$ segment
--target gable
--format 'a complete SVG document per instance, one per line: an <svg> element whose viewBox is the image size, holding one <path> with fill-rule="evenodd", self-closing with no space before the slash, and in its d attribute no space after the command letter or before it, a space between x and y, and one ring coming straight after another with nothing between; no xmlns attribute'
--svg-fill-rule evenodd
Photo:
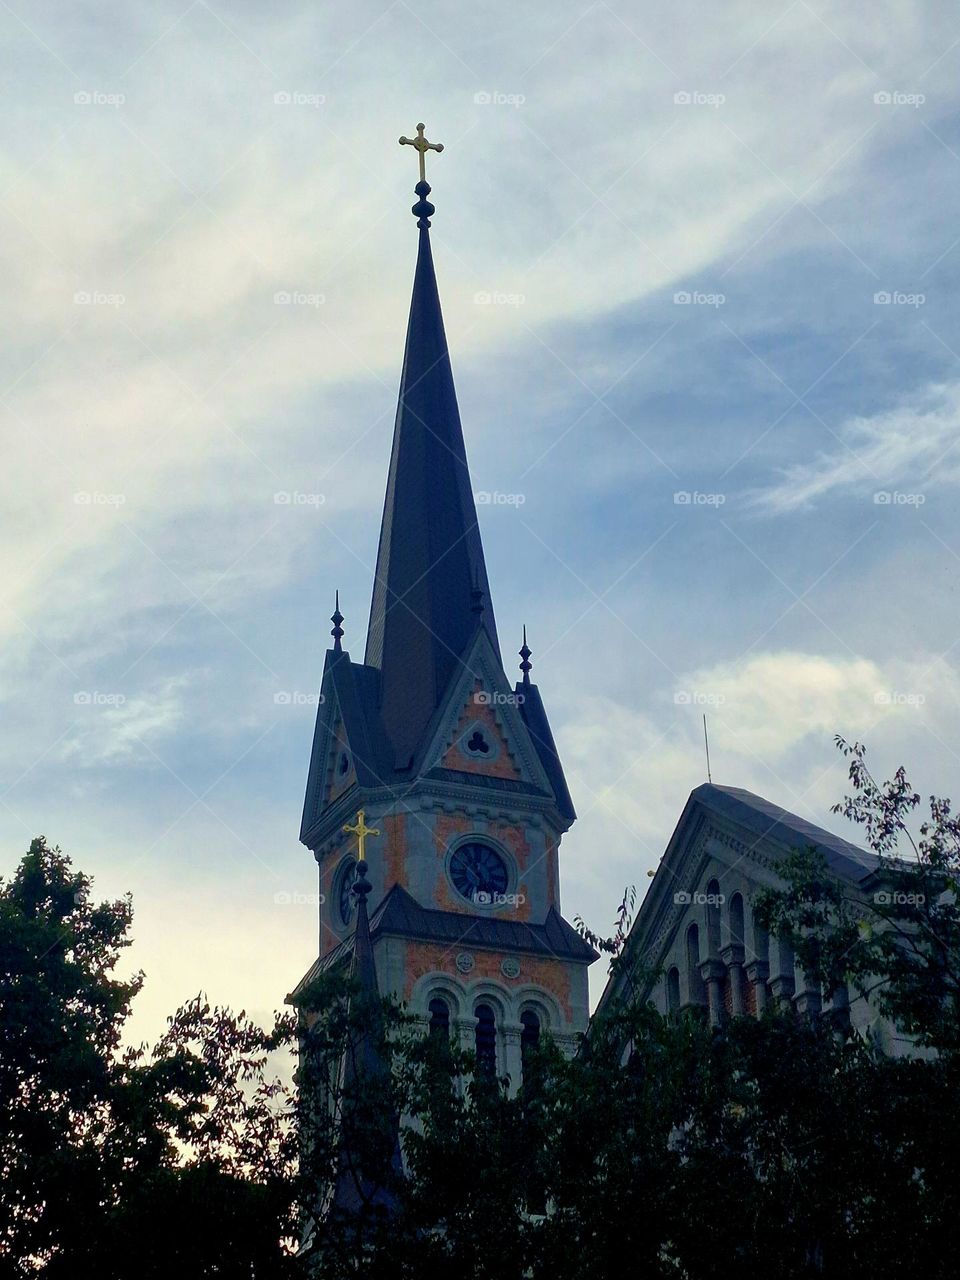
<svg viewBox="0 0 960 1280"><path fill-rule="evenodd" d="M522 775L501 724L496 715L490 693L478 678L461 710L460 716L453 729L451 740L439 762L441 767L460 771L521 781Z"/></svg>
<svg viewBox="0 0 960 1280"><path fill-rule="evenodd" d="M486 633L481 629L442 703L422 756L422 772L438 768L514 784L525 784L549 795L553 792L520 711L520 696L509 686Z"/></svg>

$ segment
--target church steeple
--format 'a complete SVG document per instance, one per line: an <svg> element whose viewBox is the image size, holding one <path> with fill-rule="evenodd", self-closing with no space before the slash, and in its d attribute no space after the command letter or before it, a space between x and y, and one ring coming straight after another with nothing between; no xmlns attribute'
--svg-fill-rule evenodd
<svg viewBox="0 0 960 1280"><path fill-rule="evenodd" d="M419 244L364 662L379 671L381 720L394 754L394 767L407 767L478 626L477 592L485 603L480 619L499 658L499 646L431 251L429 227L434 208L426 199L431 189L422 177L416 188ZM438 148L424 139L420 125L415 141L422 165L425 150Z"/></svg>
<svg viewBox="0 0 960 1280"><path fill-rule="evenodd" d="M435 212L422 163L439 145L426 141L421 125L411 143L422 162L413 213L418 225L419 244L364 662L354 661L342 643L343 622L338 600L333 619L333 647L326 654L300 835L319 863L320 939L318 960L290 998L305 1001L317 974L352 963L363 987L373 993L376 983L372 956L385 991L402 1001L444 1039L477 1023L487 1065L490 1058L489 1027L494 1025L496 1067L519 1086L523 1071L517 1027L539 1025L571 1048L588 1021L587 966L597 957L561 916L558 846L576 817L538 687L531 679L531 653L524 633L519 682L511 681L503 667L431 252L430 222ZM356 1050L374 1069L373 1039ZM363 840L380 831L365 868ZM371 892L370 917L362 900Z"/></svg>

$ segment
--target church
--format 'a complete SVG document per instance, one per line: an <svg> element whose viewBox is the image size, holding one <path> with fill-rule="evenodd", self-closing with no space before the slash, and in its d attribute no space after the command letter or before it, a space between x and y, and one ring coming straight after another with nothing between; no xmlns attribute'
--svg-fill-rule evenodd
<svg viewBox="0 0 960 1280"><path fill-rule="evenodd" d="M319 866L319 957L289 997L309 1023L303 997L321 973L350 968L369 990L396 997L428 1029L475 1051L480 1068L522 1087L525 1050L547 1034L571 1055L589 1026L588 969L599 956L562 914L560 888L561 841L576 815L525 638L521 638L517 679L507 674L485 562L431 252L426 152L443 148L426 140L422 124L412 140L421 164L414 207L420 237L363 660L351 658L338 599L323 671L300 836ZM758 889L778 883L777 865L794 850L816 848L855 894L881 890L878 858L747 791L709 783L695 789L686 804L626 941L625 960L602 993L601 1009L621 998L640 972L643 996L665 1013L698 1007L716 1025L729 1016L758 1015L773 1001L790 1001L802 1013L830 1010L900 1053L909 1048L855 992L814 990L785 944L767 937L753 919L751 900ZM341 1203L362 1198L363 1188L351 1188Z"/></svg>

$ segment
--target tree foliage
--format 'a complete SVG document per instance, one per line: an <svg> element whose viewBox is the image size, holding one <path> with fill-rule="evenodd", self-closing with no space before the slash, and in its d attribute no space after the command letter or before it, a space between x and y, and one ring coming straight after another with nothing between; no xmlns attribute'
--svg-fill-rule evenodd
<svg viewBox="0 0 960 1280"><path fill-rule="evenodd" d="M809 853L785 867L784 887L756 905L773 933L791 939L799 961L831 991L849 981L917 1040L921 1054L895 1058L833 1017L799 1017L789 1003L712 1028L692 1012L665 1018L636 994L598 1016L572 1060L547 1038L525 1059L523 1087L484 1075L468 1046L431 1035L390 1000L375 1005L342 974L326 974L309 993L299 1021L281 1016L267 1029L198 998L178 1009L154 1048L124 1046L123 1029L143 976L116 977L130 936L131 902L93 903L90 882L58 851L36 840L13 879L0 887L0 1215L0 1276L209 1277L437 1278L441 1280L604 1280L620 1272L679 1280L825 1277L952 1276L960 1244L958 1153L958 827L947 801L935 798L913 835L919 800L901 770L881 786L868 774L862 746L840 743L850 762L852 792L838 808L862 827L878 864L855 891ZM359 1213L336 1210L329 1195L346 1170L377 1192ZM276 1078L274 1061L298 1040L300 1094ZM621 942L632 905L628 893L617 917ZM406 1168L401 1177L391 1159L399 1134ZM309 1248L294 1261L290 1242L301 1233ZM345 1053L366 1068L342 1071Z"/></svg>
<svg viewBox="0 0 960 1280"><path fill-rule="evenodd" d="M130 942L131 900L95 903L90 880L41 837L33 841L15 876L0 888L0 1273L8 1277L96 1275L105 1279L156 1275L280 1276L290 1273L289 1251L281 1243L295 1228L295 1139L290 1094L266 1072L267 1060L291 1041L294 1024L284 1015L268 1030L197 997L177 1011L155 1048L124 1046L123 1030L144 975L117 978L114 971Z"/></svg>

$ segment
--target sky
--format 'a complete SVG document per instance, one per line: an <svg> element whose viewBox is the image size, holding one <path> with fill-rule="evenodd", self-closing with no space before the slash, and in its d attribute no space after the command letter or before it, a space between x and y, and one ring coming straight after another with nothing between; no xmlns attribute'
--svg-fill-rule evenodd
<svg viewBox="0 0 960 1280"><path fill-rule="evenodd" d="M608 932L625 885L644 890L691 790L705 780L702 714L708 715L713 781L746 788L849 837L830 809L847 786L833 734L864 740L878 774L904 763L921 793L957 793L960 358L960 12L947 3L895 0L454 4L81 3L0 3L5 148L0 156L2 523L0 530L0 872L9 876L35 834L62 846L106 898L133 892L135 944L123 960L147 972L132 1034L153 1039L174 1007L197 992L265 1018L316 956L315 863L297 837L329 617L339 588L348 648L362 655L416 246L413 150L396 145L421 119L445 152L429 158L434 252L503 653L518 650L523 624L579 817L560 850L563 912Z"/></svg>

